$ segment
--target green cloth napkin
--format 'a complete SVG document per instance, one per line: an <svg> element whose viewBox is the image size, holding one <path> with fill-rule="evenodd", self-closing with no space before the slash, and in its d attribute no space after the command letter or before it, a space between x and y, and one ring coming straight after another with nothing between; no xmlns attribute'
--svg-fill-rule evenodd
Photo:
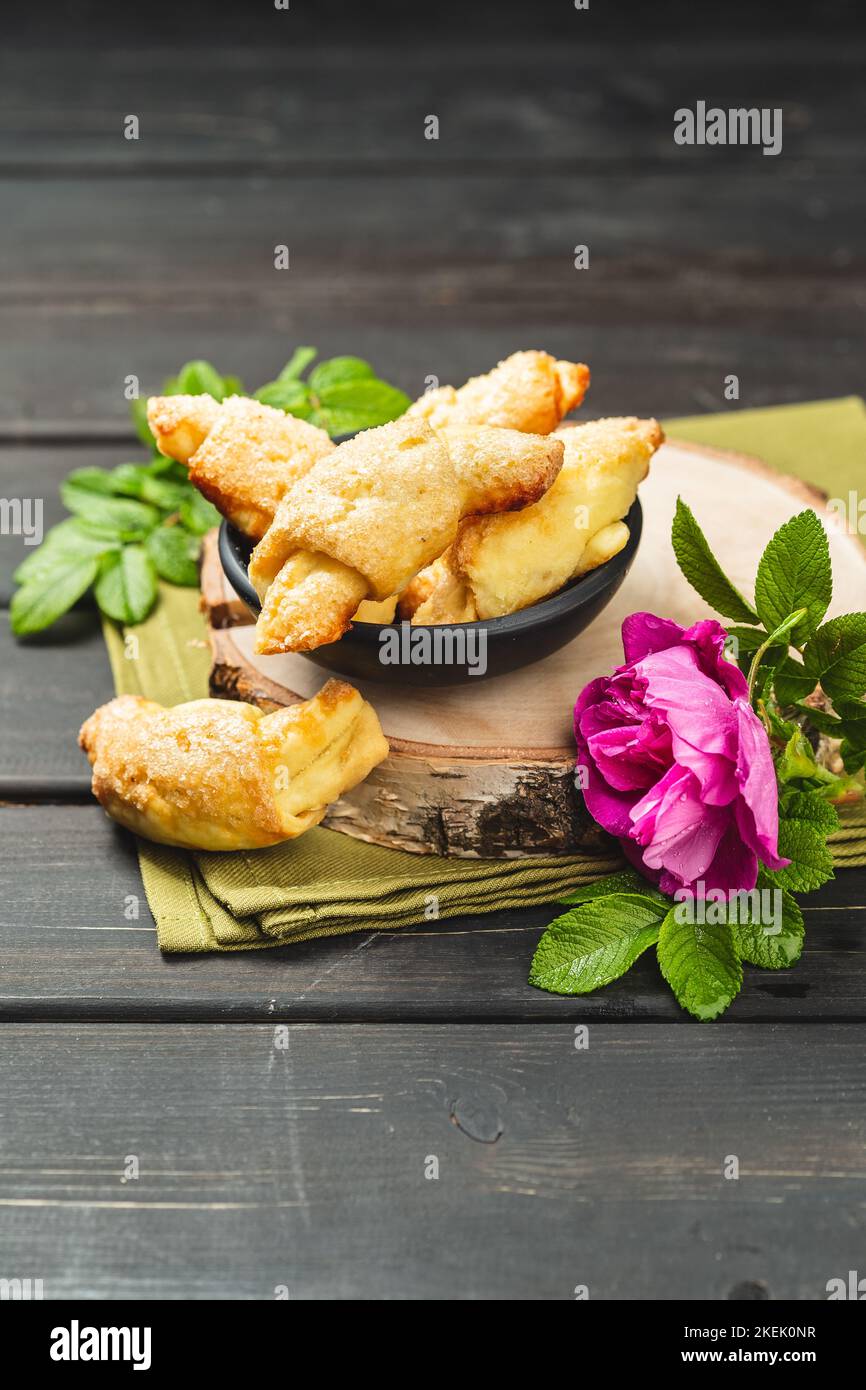
<svg viewBox="0 0 866 1390"><path fill-rule="evenodd" d="M257 949L360 930L393 929L426 921L556 901L568 887L590 882L622 866L617 849L596 844L574 855L513 860L459 860L420 855L375 846L317 827L295 841L259 851L195 854L138 841L139 860L147 898L156 921L160 949L169 953ZM866 443L866 407L858 397L843 400L665 421L669 435L755 454L769 464L839 496L858 485ZM158 606L146 622L124 633L107 621L104 630L117 692L142 694L168 705L206 696L211 657L196 592L162 584ZM840 866L866 865L866 807L845 814L843 828L833 839L834 861Z"/></svg>

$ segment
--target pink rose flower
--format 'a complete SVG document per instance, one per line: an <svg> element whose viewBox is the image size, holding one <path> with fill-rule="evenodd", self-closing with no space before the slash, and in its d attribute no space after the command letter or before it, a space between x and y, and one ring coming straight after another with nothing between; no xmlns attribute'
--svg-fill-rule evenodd
<svg viewBox="0 0 866 1390"><path fill-rule="evenodd" d="M669 895L686 888L700 896L712 889L727 892L754 889L760 862L774 870L789 863L778 856L778 790L767 734L748 701L748 685L740 670L724 658L725 631L716 620L704 620L687 629L647 613L636 613L624 620L622 634L625 662L610 677L593 680L582 692L573 712L579 767L585 768L585 801L590 814L608 832L618 837L630 862Z"/></svg>

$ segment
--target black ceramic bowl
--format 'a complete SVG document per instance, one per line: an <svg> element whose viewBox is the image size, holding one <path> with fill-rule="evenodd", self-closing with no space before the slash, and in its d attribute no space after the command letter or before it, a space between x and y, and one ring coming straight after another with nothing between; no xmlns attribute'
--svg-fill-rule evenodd
<svg viewBox="0 0 866 1390"><path fill-rule="evenodd" d="M415 686L442 687L505 673L541 659L564 645L588 626L614 596L628 572L640 543L643 511L636 499L625 519L631 533L625 547L610 560L539 603L509 616L471 623L432 626L395 623L386 625L355 622L341 640L305 653L316 664L347 677L378 682L394 682ZM219 551L223 569L232 586L254 614L260 612L260 603L247 574L252 543L223 520L219 535Z"/></svg>

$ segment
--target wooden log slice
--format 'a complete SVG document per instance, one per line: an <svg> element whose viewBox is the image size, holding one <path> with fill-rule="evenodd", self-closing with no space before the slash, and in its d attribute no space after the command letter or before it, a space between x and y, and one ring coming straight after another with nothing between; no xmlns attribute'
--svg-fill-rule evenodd
<svg viewBox="0 0 866 1390"><path fill-rule="evenodd" d="M669 440L657 454L641 494L645 516L643 541L630 573L608 607L589 628L560 651L520 671L451 688L409 688L390 683L354 682L376 707L392 753L362 785L332 807L323 824L365 840L422 853L471 857L515 857L572 852L600 834L587 816L575 785L571 711L579 691L592 677L610 672L622 659L620 625L629 613L643 609L688 625L711 611L680 574L670 544L670 527L678 494L689 504L734 582L751 595L758 558L774 529L808 505L827 520L834 571L834 596L829 615L862 608L866 583L866 554L857 538L831 525L824 495L795 479L781 476L752 458ZM262 657L253 652L254 629L238 610L238 597L214 574L212 553L206 581L203 577L213 650L212 693L272 707L308 698L321 687L328 674L302 654Z"/></svg>

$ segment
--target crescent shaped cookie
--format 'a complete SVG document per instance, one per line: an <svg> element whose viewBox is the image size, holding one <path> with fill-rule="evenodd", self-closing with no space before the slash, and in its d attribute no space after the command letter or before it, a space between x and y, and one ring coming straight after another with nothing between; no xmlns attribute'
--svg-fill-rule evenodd
<svg viewBox="0 0 866 1390"><path fill-rule="evenodd" d="M165 844L200 850L256 849L296 837L321 820L329 804L365 778L389 753L375 711L352 686L331 679L314 698L267 714L248 703L204 698L169 709L139 696L124 695L99 708L83 725L78 740L92 764L92 791L107 813L122 825L148 839Z"/></svg>
<svg viewBox="0 0 866 1390"><path fill-rule="evenodd" d="M289 488L319 460L336 448L327 433L307 422L250 398L232 395L219 404L208 395L152 397L148 402L148 422L162 453L187 465L191 481L237 529L257 541L270 525L279 502Z"/></svg>

